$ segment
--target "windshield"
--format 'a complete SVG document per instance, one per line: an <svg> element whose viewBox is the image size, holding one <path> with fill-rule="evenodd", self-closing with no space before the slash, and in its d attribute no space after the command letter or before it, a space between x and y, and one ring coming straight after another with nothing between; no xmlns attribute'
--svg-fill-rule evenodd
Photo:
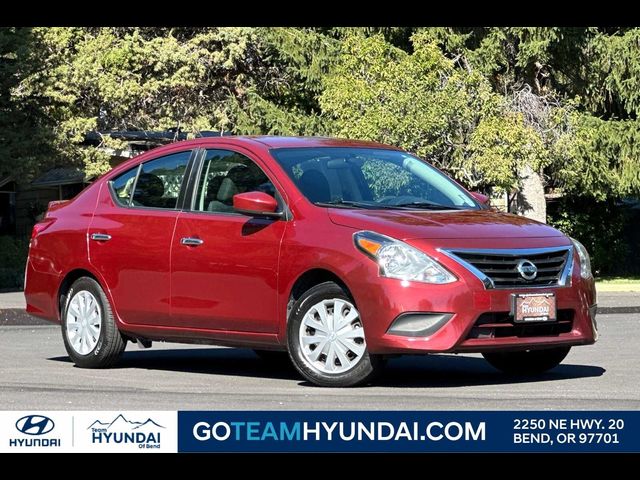
<svg viewBox="0 0 640 480"><path fill-rule="evenodd" d="M402 151L370 148L341 148L320 147L316 148L287 148L275 149L270 152L288 174L307 199L317 205L351 208L427 209L431 210L478 209L477 203L462 189L445 175L426 163Z"/></svg>

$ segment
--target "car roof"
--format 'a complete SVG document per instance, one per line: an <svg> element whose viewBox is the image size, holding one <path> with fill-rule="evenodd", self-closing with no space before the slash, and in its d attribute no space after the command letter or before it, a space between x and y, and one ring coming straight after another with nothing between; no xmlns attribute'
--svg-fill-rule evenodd
<svg viewBox="0 0 640 480"><path fill-rule="evenodd" d="M375 148L391 150L402 150L396 147L369 141L344 139L327 137L311 136L288 137L284 136L241 136L225 135L217 137L200 137L193 139L174 142L154 148L119 165L109 172L105 178L113 178L132 166L149 160L166 153L177 152L183 149L202 148L221 146L234 146L256 147L267 150L281 148L345 147L360 148Z"/></svg>
<svg viewBox="0 0 640 480"><path fill-rule="evenodd" d="M380 148L397 150L397 147L369 141L313 136L270 136L266 135L260 136L225 136L216 137L202 137L191 140L176 142L186 146L190 145L201 146L221 144L234 144L238 145L247 144L258 144L269 149L276 148L298 148L303 147L307 148L320 147L349 147L372 148ZM175 145L175 143L166 145Z"/></svg>
<svg viewBox="0 0 640 480"><path fill-rule="evenodd" d="M298 137L276 136L250 136L238 138L246 138L263 144L270 148L312 147L361 147L378 148L395 149L395 147L371 141L357 140L338 138L314 136L310 136L306 137L302 136Z"/></svg>

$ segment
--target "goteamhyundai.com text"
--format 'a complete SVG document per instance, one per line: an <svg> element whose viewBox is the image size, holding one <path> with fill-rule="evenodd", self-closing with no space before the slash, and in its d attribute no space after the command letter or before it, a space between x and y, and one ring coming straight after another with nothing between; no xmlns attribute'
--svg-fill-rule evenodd
<svg viewBox="0 0 640 480"><path fill-rule="evenodd" d="M220 421L213 423L202 421L195 424L193 428L193 437L200 441L225 441L229 440L244 441L263 441L267 440L284 441L322 441L327 440L360 441L364 440L383 441L401 440L418 441L456 441L463 440L484 441L486 437L486 422L452 422L444 423L436 421L425 424L418 422L406 422L394 423L382 421L374 422L262 422Z"/></svg>

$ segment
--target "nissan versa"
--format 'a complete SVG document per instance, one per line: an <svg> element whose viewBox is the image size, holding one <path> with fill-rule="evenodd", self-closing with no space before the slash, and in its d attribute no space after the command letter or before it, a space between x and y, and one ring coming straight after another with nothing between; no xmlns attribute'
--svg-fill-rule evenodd
<svg viewBox="0 0 640 480"><path fill-rule="evenodd" d="M545 225L526 218L490 210L485 195L469 192L429 164L397 148L374 143L323 138L223 137L198 139L159 147L128 161L101 177L71 201L52 202L43 220L34 226L27 267L25 294L29 313L60 324L66 351L78 367L99 368L114 364L130 340L146 347L153 341L218 344L253 348L265 358L286 350L296 368L307 380L322 386L350 386L369 382L390 355L450 352L479 352L497 369L512 374L537 374L559 365L573 345L593 344L596 339L596 296L588 253L580 243Z"/></svg>

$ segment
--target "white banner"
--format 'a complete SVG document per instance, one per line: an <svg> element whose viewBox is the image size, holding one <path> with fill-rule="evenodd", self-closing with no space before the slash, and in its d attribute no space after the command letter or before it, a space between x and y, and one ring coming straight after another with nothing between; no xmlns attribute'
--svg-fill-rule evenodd
<svg viewBox="0 0 640 480"><path fill-rule="evenodd" d="M0 411L0 452L148 452L177 452L177 411L99 411L95 412L77 411Z"/></svg>

